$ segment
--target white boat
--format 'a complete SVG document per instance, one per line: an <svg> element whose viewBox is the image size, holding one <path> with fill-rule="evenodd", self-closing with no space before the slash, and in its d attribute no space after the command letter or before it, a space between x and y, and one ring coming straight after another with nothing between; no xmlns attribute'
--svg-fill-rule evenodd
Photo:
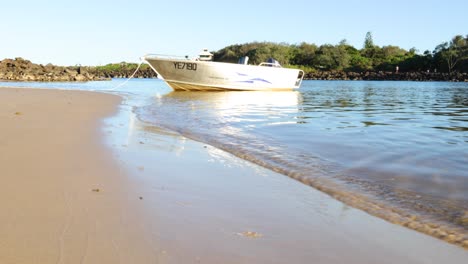
<svg viewBox="0 0 468 264"><path fill-rule="evenodd" d="M248 57L244 57L240 59L238 64L212 61L213 55L205 49L196 59L190 59L187 57L178 57L162 55L146 55L143 58L157 74L159 78L163 79L172 89L177 90L189 91L236 90L268 91L279 90L292 90L300 87L304 74L302 70L296 69L284 68L275 60L270 60L257 65L247 65Z"/></svg>

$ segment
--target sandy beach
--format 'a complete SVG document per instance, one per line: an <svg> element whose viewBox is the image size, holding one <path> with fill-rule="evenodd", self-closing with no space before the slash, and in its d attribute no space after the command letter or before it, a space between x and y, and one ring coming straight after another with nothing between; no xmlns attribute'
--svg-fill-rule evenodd
<svg viewBox="0 0 468 264"><path fill-rule="evenodd" d="M0 87L0 263L465 263L468 258L468 251L463 248L385 221L348 206L312 188L290 178L255 165L210 146L187 139L177 134L148 127L138 121L130 111L121 105L122 98L115 95L93 92Z"/></svg>

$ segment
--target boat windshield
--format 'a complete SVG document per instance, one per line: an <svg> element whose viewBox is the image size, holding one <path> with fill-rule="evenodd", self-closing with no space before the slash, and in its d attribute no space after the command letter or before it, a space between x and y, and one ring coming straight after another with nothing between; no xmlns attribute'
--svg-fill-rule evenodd
<svg viewBox="0 0 468 264"><path fill-rule="evenodd" d="M274 58L270 58L266 61L268 62L264 62L260 63L260 66L277 67L282 67L280 63L276 60Z"/></svg>

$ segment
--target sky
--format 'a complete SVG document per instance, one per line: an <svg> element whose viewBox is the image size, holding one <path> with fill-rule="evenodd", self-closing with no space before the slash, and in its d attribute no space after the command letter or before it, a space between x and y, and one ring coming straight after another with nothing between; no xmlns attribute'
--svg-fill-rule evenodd
<svg viewBox="0 0 468 264"><path fill-rule="evenodd" d="M139 62L139 58L147 53L195 56L203 47L215 52L229 45L260 41L294 44L304 42L318 44L336 44L344 39L356 48L362 48L366 33L371 31L375 45L395 45L408 50L414 47L421 53L427 50L432 51L439 44L455 36L468 34L468 1L464 0L391 0L385 1L371 0L328 0L324 1L308 0L237 0L233 1L211 0L186 1L176 0L82 0L78 1L60 0L39 1L35 0L0 0L0 59L21 57L40 64L73 65L101 65L120 62Z"/></svg>

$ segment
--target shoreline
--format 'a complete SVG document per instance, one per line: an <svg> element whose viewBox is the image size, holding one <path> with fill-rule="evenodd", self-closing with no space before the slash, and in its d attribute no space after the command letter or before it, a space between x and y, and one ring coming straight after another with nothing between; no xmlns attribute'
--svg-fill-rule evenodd
<svg viewBox="0 0 468 264"><path fill-rule="evenodd" d="M464 249L400 226L392 224L345 205L323 193L294 180L235 157L225 152L170 132L156 129L138 121L129 110L118 109L122 99L118 96L95 92L17 88L0 88L0 116L2 133L0 138L1 156L0 210L2 246L0 250L0 262L115 263L255 263L301 263L313 261L323 263L423 263L440 262L463 263L468 255Z"/></svg>

